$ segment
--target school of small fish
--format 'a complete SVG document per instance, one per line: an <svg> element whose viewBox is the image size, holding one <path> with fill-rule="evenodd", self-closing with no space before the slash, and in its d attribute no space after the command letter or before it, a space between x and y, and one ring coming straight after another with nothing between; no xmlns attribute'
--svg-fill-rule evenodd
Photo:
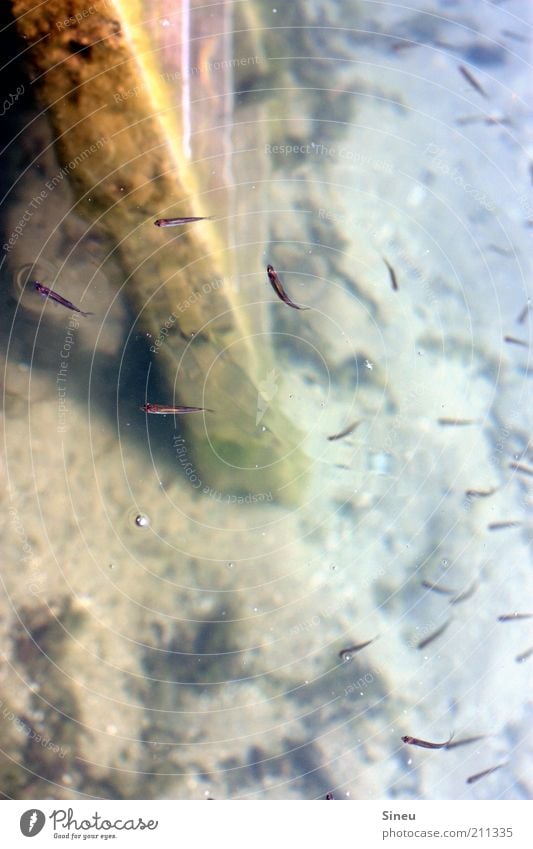
<svg viewBox="0 0 533 849"><path fill-rule="evenodd" d="M432 750L449 750L486 739L484 734L454 741L453 732L447 741L433 742L409 735L401 736L402 742L407 745ZM138 408L147 415L180 415L198 413L215 413L209 407L191 406L145 402ZM424 580L420 584L425 590L447 596L451 607L470 598L479 584L475 578L471 585L462 591ZM294 302L287 293L278 273L271 263L266 266L267 279L279 300L291 308L302 312L311 308ZM71 301L36 279L33 283L34 290L44 298L86 317L95 315L76 306ZM177 227L213 219L214 215L197 217L183 217L159 218L154 221L155 226L162 228ZM355 654L368 647L375 641L375 637L340 650L337 655L342 662L350 661ZM442 635L452 623L451 616L438 628L415 645L418 650L425 649ZM487 93L466 65L458 65L458 71L474 90L484 98L488 97ZM477 420L440 417L436 422L443 427L466 427L480 424ZM466 784L471 785L508 765L507 761L483 770L466 778ZM497 616L500 623L533 619L533 613L515 611ZM327 437L329 441L341 440L355 431L361 421L354 421L338 432ZM522 523L518 520L492 522L486 527L489 532L517 527ZM395 270L386 258L381 258L388 272L392 290L397 293L400 288ZM509 468L517 473L533 477L533 469L515 460L509 464ZM504 343L528 348L527 342L513 335L504 335ZM494 493L494 489L486 491L470 489L466 491L467 497L488 497ZM515 661L520 664L533 655L533 646L516 657ZM517 318L517 324L523 324L529 312L528 303ZM466 116L456 122L464 124L480 119L475 116ZM504 119L500 121L489 117L487 123L501 123ZM325 798L333 801L333 793L328 793Z"/></svg>

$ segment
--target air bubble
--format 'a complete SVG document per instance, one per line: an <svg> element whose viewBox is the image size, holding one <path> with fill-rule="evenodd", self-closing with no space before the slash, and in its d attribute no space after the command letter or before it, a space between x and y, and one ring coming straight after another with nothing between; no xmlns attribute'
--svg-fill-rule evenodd
<svg viewBox="0 0 533 849"><path fill-rule="evenodd" d="M144 514L138 514L135 518L135 523L137 527L144 528L148 528L150 525L150 521L149 517Z"/></svg>

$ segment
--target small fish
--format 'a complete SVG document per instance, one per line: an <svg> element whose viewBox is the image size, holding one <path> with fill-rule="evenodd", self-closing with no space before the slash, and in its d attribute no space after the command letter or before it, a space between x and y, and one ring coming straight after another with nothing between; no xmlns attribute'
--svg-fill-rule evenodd
<svg viewBox="0 0 533 849"><path fill-rule="evenodd" d="M359 421L355 421L344 429L338 433L327 437L328 440L331 441L339 440L351 434L357 428L360 423Z"/></svg>
<svg viewBox="0 0 533 849"><path fill-rule="evenodd" d="M161 415L174 414L182 414L206 411L211 412L215 411L208 408L194 407L178 405L164 405L149 403L147 403L138 408L142 411L149 414L157 414Z"/></svg>
<svg viewBox="0 0 533 849"><path fill-rule="evenodd" d="M518 663L521 663L525 661L530 657L533 655L533 647L529 648L529 649L515 657L515 661Z"/></svg>
<svg viewBox="0 0 533 849"><path fill-rule="evenodd" d="M522 464L514 462L509 463L509 468L515 471L531 476L533 476L533 469Z"/></svg>
<svg viewBox="0 0 533 849"><path fill-rule="evenodd" d="M510 38L523 43L527 43L528 39L522 35L518 33L514 32L510 30L503 29L501 34Z"/></svg>
<svg viewBox="0 0 533 849"><path fill-rule="evenodd" d="M446 747L447 749L451 749L476 742L481 740L486 739L486 735L479 735L448 743Z"/></svg>
<svg viewBox="0 0 533 849"><path fill-rule="evenodd" d="M499 117L495 115L480 116L470 115L466 115L455 119L455 123L462 126L471 124L480 123L490 126L508 126L512 125L511 119L505 116Z"/></svg>
<svg viewBox="0 0 533 849"><path fill-rule="evenodd" d="M433 591L439 594L446 595L456 595L455 591L448 588L445 588L438 585L430 582L426 580L421 581L421 586L431 591Z"/></svg>
<svg viewBox="0 0 533 849"><path fill-rule="evenodd" d="M504 340L506 343L513 344L527 348L529 347L526 341L510 336L504 336Z"/></svg>
<svg viewBox="0 0 533 849"><path fill-rule="evenodd" d="M154 222L155 226L162 227L171 227L206 220L212 220L213 216L209 216L205 217L188 217L170 218L166 218L158 219Z"/></svg>
<svg viewBox="0 0 533 849"><path fill-rule="evenodd" d="M468 69L463 65L459 65L458 70L471 86L481 95L486 98L489 98L486 92L481 85Z"/></svg>
<svg viewBox="0 0 533 849"><path fill-rule="evenodd" d="M487 245L487 249L491 250L497 253L502 256L514 256L514 251L503 248L495 244L490 243Z"/></svg>
<svg viewBox="0 0 533 849"><path fill-rule="evenodd" d="M453 597L450 601L450 604L453 605L457 604L468 599L473 595L476 590L478 585L475 580L466 590Z"/></svg>
<svg viewBox="0 0 533 849"><path fill-rule="evenodd" d="M330 792L329 791L326 795L325 800L334 800L334 797L332 793Z"/></svg>
<svg viewBox="0 0 533 849"><path fill-rule="evenodd" d="M488 530L492 530L491 531L504 529L518 527L522 525L521 521L515 521L511 520L509 521L493 522L488 525Z"/></svg>
<svg viewBox="0 0 533 849"><path fill-rule="evenodd" d="M453 739L453 734L449 739L449 740L442 743L433 743L426 741L410 736L405 735L401 738L403 742L410 745L414 745L419 747L431 749L443 749L447 748Z"/></svg>
<svg viewBox="0 0 533 849"><path fill-rule="evenodd" d="M399 288L395 272L393 268L386 259L382 257L383 261L386 266L388 270L393 290L398 292Z"/></svg>
<svg viewBox="0 0 533 849"><path fill-rule="evenodd" d="M462 419L442 417L437 419L438 424L442 426L464 426L478 424L480 420Z"/></svg>
<svg viewBox="0 0 533 849"><path fill-rule="evenodd" d="M80 314L85 317L93 315L95 313L83 311L77 307L70 301L38 281L34 281L34 286L36 291L43 296L52 300Z"/></svg>
<svg viewBox="0 0 533 849"><path fill-rule="evenodd" d="M417 645L417 649L421 650L428 646L432 642L444 633L447 628L449 627L451 620L447 620L441 627L424 639Z"/></svg>
<svg viewBox="0 0 533 849"><path fill-rule="evenodd" d="M267 267L267 274L272 287L280 299L285 303L293 308L300 310L305 310L310 309L307 307L299 306L291 300L284 290L279 277L273 266L269 264Z"/></svg>
<svg viewBox="0 0 533 849"><path fill-rule="evenodd" d="M424 579L421 583L422 586L427 589L443 595L452 596L450 600L450 604L454 605L469 598L474 592L477 587L476 582L470 586L464 591L459 593L456 591L449 588L443 587L437 584L434 584Z"/></svg>
<svg viewBox="0 0 533 849"><path fill-rule="evenodd" d="M469 498L476 497L487 497L492 495L498 490L495 488L488 490L484 490L470 489L465 491L465 495Z"/></svg>
<svg viewBox="0 0 533 849"><path fill-rule="evenodd" d="M408 41L404 39L403 41L393 43L390 48L390 52L399 52L408 49L421 46L417 42Z"/></svg>
<svg viewBox="0 0 533 849"><path fill-rule="evenodd" d="M526 317L527 317L530 310L530 302L528 301L517 318L516 321L521 324L525 322Z"/></svg>
<svg viewBox="0 0 533 849"><path fill-rule="evenodd" d="M352 655L360 651L372 643L377 638L373 638L367 641L342 650L339 653L339 658L342 660L350 660Z"/></svg>
<svg viewBox="0 0 533 849"><path fill-rule="evenodd" d="M472 784L507 765L507 763L503 763L493 767L471 776L466 779L466 784Z"/></svg>
<svg viewBox="0 0 533 849"><path fill-rule="evenodd" d="M533 614L527 613L514 613L508 614L498 616L498 621L503 622L520 620L525 619L533 618Z"/></svg>

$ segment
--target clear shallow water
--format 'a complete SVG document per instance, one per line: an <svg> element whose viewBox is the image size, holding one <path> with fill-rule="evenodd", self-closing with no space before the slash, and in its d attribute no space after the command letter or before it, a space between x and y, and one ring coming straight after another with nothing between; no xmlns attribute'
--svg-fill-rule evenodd
<svg viewBox="0 0 533 849"><path fill-rule="evenodd" d="M523 798L531 795L527 659L517 662L532 643L527 620L500 624L496 617L524 609L529 577L531 449L529 443L529 316L522 313L527 302L529 190L527 79L529 48L523 6L483 7L478 16L462 4L413 8L295 4L289 20L265 7L260 36L263 90L236 96L233 106L234 243L240 290L258 308L257 327L273 336L276 372L266 368L256 414L274 398L300 429L311 476L300 501L290 507L221 490L196 469L201 488L186 474L179 424L168 418L147 421L137 409L149 384L154 392L166 390L138 313L122 287L124 271L109 241L77 215L66 179L46 188L65 166L54 159L44 118L33 122L30 99L15 101L8 114L14 131L25 130L5 151L11 168L3 241L8 242L33 198L47 192L4 257L4 531L10 568L4 570L2 694L3 792L10 797L315 798L332 791L337 798ZM37 274L97 316L86 321L43 302L23 284ZM444 741L454 730L457 740L486 732L488 739L446 752L428 752L401 744L403 734ZM279 269L291 298L313 308L301 314L276 300L263 272L269 260ZM466 777L505 760L509 765L477 785L466 786ZM257 269L244 263L243 243L256 241ZM374 642L344 661L338 652L369 640ZM327 440L357 420L358 426L346 439ZM458 71L459 64L468 68L487 98ZM235 58L253 54L234 40ZM446 595L423 586L422 580L451 591ZM15 184L21 162L32 167Z"/></svg>

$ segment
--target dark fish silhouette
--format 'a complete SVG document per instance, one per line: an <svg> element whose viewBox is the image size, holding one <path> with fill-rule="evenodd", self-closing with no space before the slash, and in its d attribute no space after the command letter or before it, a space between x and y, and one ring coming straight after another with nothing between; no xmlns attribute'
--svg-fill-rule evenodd
<svg viewBox="0 0 533 849"><path fill-rule="evenodd" d="M344 429L337 433L329 436L326 438L330 441L333 441L341 439L349 435L357 428L360 423L359 421L355 421L355 422L349 425Z"/></svg>
<svg viewBox="0 0 533 849"><path fill-rule="evenodd" d="M307 307L299 306L291 300L285 291L278 275L273 266L269 264L267 267L267 273L272 287L280 299L281 300L292 308L300 310L305 310L310 309Z"/></svg>
<svg viewBox="0 0 533 849"><path fill-rule="evenodd" d="M352 655L360 651L369 645L373 642L375 638L371 638L373 639L367 641L350 647L342 650L338 653L341 660L350 660Z"/></svg>
<svg viewBox="0 0 533 849"><path fill-rule="evenodd" d="M513 344L519 346L521 346L527 348L529 347L527 342L525 341L512 336L508 335L504 336L504 341L509 344Z"/></svg>
<svg viewBox="0 0 533 849"><path fill-rule="evenodd" d="M158 219L154 222L155 226L162 227L169 227L187 224L199 221L208 220L212 220L212 216L208 216L206 217L189 217L167 218Z"/></svg>
<svg viewBox="0 0 533 849"><path fill-rule="evenodd" d="M486 98L488 97L486 92L481 85L470 71L463 65L459 65L458 70L471 86L481 95Z"/></svg>
<svg viewBox="0 0 533 849"><path fill-rule="evenodd" d="M523 663L533 655L533 647L530 647L530 648L515 657L515 661L518 663Z"/></svg>
<svg viewBox="0 0 533 849"><path fill-rule="evenodd" d="M215 412L208 408L204 408L191 406L173 405L166 405L147 403L138 408L142 411L149 414L157 414L161 415L174 414L184 414L204 411L211 412Z"/></svg>
<svg viewBox="0 0 533 849"><path fill-rule="evenodd" d="M510 520L508 521L502 521L489 523L487 527L490 531L519 527L522 525L522 522L518 520Z"/></svg>
<svg viewBox="0 0 533 849"><path fill-rule="evenodd" d="M424 748L433 749L442 749L447 748L453 739L453 734L449 739L449 740L442 743L434 743L422 740L421 739L406 735L401 738L404 743Z"/></svg>
<svg viewBox="0 0 533 849"><path fill-rule="evenodd" d="M498 621L502 622L522 620L523 619L533 618L533 614L527 613L520 613L516 612L511 614L506 614L498 616Z"/></svg>
<svg viewBox="0 0 533 849"><path fill-rule="evenodd" d="M507 765L508 764L504 763L495 766L473 775L467 778L466 781L467 784L472 784Z"/></svg>
<svg viewBox="0 0 533 849"><path fill-rule="evenodd" d="M533 468L524 465L516 462L512 462L509 464L509 468L515 471L531 476L533 476Z"/></svg>
<svg viewBox="0 0 533 849"><path fill-rule="evenodd" d="M456 419L445 417L441 417L437 419L438 424L442 426L465 426L477 424L479 423L479 420L464 419Z"/></svg>
<svg viewBox="0 0 533 849"><path fill-rule="evenodd" d="M529 301L528 301L517 318L516 321L521 324L524 323L525 320L528 314L530 309L530 305Z"/></svg>
<svg viewBox="0 0 533 849"><path fill-rule="evenodd" d="M417 649L423 649L440 636L449 627L451 620L450 619L434 632L425 638L417 644Z"/></svg>
<svg viewBox="0 0 533 849"><path fill-rule="evenodd" d="M35 290L44 297L48 298L64 306L69 309L78 313L85 317L93 315L95 313L83 311L74 305L73 303L43 284L36 280L34 283Z"/></svg>
<svg viewBox="0 0 533 849"><path fill-rule="evenodd" d="M386 266L388 270L393 290L398 292L399 288L395 272L393 268L386 259L382 257L383 261Z"/></svg>

